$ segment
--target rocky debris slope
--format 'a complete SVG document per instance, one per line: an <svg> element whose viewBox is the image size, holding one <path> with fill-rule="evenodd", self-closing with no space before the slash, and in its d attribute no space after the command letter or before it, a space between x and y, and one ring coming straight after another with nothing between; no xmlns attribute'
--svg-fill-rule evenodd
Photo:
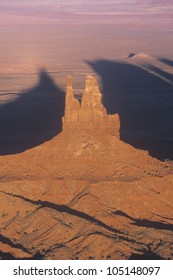
<svg viewBox="0 0 173 280"><path fill-rule="evenodd" d="M52 140L18 155L0 157L0 197L1 203L0 214L1 218L0 229L0 258L5 259L40 259L120 259L143 258L158 258L171 259L173 255L173 229L172 208L173 196L172 192L173 182L172 169L171 165L163 163L149 156L147 152L135 149L119 139L120 124L118 115L109 116L101 101L101 95L96 81L92 76L88 76L81 103L74 97L71 78L68 78L65 113L63 120L63 131Z"/></svg>

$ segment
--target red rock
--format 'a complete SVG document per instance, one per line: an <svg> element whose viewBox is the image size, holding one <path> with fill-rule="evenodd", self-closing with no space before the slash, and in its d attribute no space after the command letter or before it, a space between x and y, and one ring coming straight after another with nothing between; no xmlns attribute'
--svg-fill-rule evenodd
<svg viewBox="0 0 173 280"><path fill-rule="evenodd" d="M81 133L84 131L90 133L92 130L95 133L109 134L114 135L119 139L119 134L120 124L118 115L108 115L105 108L102 103L102 96L99 90L97 82L93 76L88 75L86 81L84 92L82 98L81 105L80 107L79 100L75 99L73 90L72 85L71 77L68 77L67 89L66 94L65 115L63 119L63 130L69 129L73 129L73 134L77 129L77 134L79 129Z"/></svg>
<svg viewBox="0 0 173 280"><path fill-rule="evenodd" d="M168 163L161 162L149 156L146 151L138 150L123 142L119 138L120 121L118 115L109 116L101 101L101 95L96 80L88 75L81 105L74 97L71 80L71 76L68 78L65 114L63 121L63 131L53 139L39 146L20 154L0 157L0 199L1 203L0 212L0 258L4 259L8 257L21 258L66 259L117 259L142 258L155 258L172 259L172 233L173 227L172 212L173 196L172 192L173 182L173 167Z"/></svg>

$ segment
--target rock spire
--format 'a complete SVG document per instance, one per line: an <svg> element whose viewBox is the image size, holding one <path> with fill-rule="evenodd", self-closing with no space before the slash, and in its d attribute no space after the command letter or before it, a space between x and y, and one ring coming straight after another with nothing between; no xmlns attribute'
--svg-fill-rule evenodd
<svg viewBox="0 0 173 280"><path fill-rule="evenodd" d="M78 128L79 118L80 103L79 102L74 96L74 94L72 84L72 77L69 75L67 78L66 98L65 105L65 114L63 118L63 129L69 129Z"/></svg>
<svg viewBox="0 0 173 280"><path fill-rule="evenodd" d="M72 129L76 130L77 129L87 132L102 133L110 134L115 136L119 139L119 133L120 125L119 118L118 114L114 115L108 115L106 109L102 103L102 97L96 80L92 75L87 75L85 87L82 98L81 105L74 95L72 84L72 77L68 76L67 82L67 86L65 108L65 114L63 120L63 130Z"/></svg>

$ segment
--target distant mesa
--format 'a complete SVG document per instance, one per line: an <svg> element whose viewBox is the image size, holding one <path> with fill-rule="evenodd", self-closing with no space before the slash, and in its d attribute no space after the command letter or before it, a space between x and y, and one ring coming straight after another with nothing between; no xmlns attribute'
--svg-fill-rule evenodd
<svg viewBox="0 0 173 280"><path fill-rule="evenodd" d="M70 130L83 132L83 131L94 134L97 133L106 134L110 134L120 138L120 123L118 114L112 115L107 114L106 108L102 105L102 97L96 80L93 76L87 75L85 87L82 98L81 103L74 97L74 93L72 85L72 77L68 76L66 95L65 108L65 114L63 118L63 131L66 130L70 131Z"/></svg>
<svg viewBox="0 0 173 280"><path fill-rule="evenodd" d="M131 53L129 53L127 57L128 59L133 57L137 54Z"/></svg>
<svg viewBox="0 0 173 280"><path fill-rule="evenodd" d="M152 57L144 52L141 52L136 54L134 53L129 53L127 57L127 59L134 58L147 58Z"/></svg>

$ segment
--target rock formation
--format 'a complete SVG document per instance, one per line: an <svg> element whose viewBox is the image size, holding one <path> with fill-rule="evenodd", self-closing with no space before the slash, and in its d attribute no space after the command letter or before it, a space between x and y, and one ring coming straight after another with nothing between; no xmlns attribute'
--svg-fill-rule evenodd
<svg viewBox="0 0 173 280"><path fill-rule="evenodd" d="M109 116L101 102L101 95L94 77L88 76L81 104L74 98L71 77L68 77L65 114L63 121L63 131L53 139L37 147L19 154L0 157L0 199L1 203L0 212L0 259L7 259L112 259L173 259L172 245L173 239L172 232L173 228L172 211L173 197L172 193L173 181L173 167L168 163L164 163L150 157L146 151L137 150L119 139L119 120L117 115Z"/></svg>
<svg viewBox="0 0 173 280"><path fill-rule="evenodd" d="M74 98L74 94L72 84L72 77L70 76L68 76L67 81L66 99L65 104L65 117L64 115L62 122L63 120L63 130L66 129L70 130L71 129L77 129L78 127L79 119L79 115L80 105L78 100Z"/></svg>
<svg viewBox="0 0 173 280"><path fill-rule="evenodd" d="M76 130L80 130L80 132L84 132L92 134L94 133L107 134L115 135L118 138L120 138L119 132L120 128L120 123L118 114L114 115L108 115L105 108L102 103L102 96L99 90L97 82L93 76L88 75L86 81L84 92L82 97L81 106L77 99L74 96L72 85L72 78L68 75L67 89L66 94L66 98L65 115L63 119L63 130L69 130L71 129Z"/></svg>

